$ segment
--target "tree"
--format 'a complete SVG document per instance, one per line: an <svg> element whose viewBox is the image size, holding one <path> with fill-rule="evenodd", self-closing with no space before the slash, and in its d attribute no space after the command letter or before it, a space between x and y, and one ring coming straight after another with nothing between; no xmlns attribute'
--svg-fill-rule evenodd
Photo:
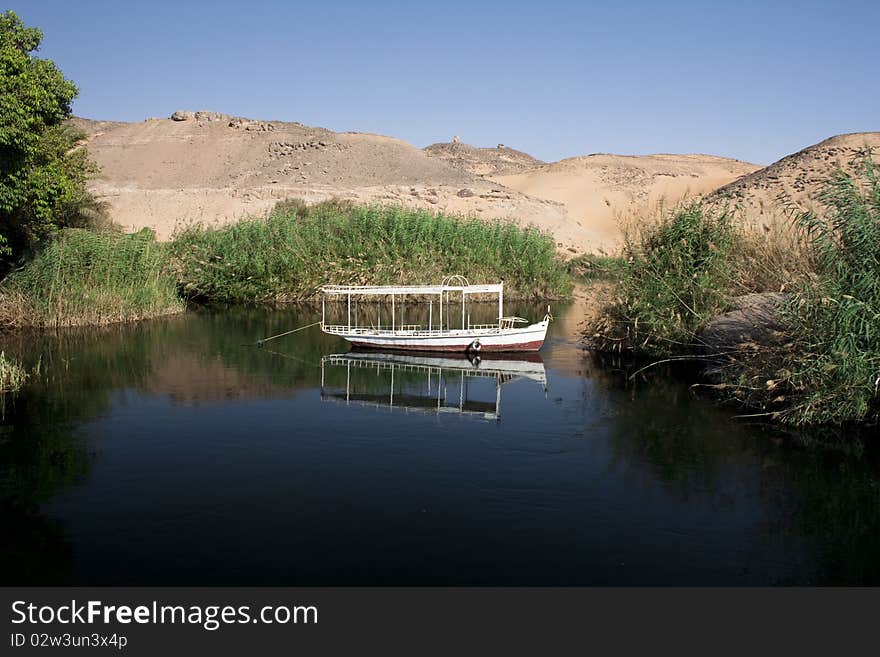
<svg viewBox="0 0 880 657"><path fill-rule="evenodd" d="M94 203L86 190L86 181L95 171L84 149L76 147L83 135L64 123L71 115L71 103L79 91L73 82L67 79L52 61L35 56L43 37L40 29L27 27L13 11L0 14L0 259L0 269L6 269L11 262L61 226L74 224L81 220L77 207Z"/></svg>

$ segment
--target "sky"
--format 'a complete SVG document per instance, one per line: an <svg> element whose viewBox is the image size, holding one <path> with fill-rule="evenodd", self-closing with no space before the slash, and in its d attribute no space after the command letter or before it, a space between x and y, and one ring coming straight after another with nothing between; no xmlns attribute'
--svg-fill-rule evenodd
<svg viewBox="0 0 880 657"><path fill-rule="evenodd" d="M45 33L39 56L52 59L81 89L73 112L88 118L129 121L168 116L175 111L204 109L261 119L295 121L339 131L371 132L395 136L420 147L458 137L477 146L509 145L548 161L592 153L709 153L765 164L838 133L880 130L880 1L701 1L505 2L438 0L431 2L371 2L251 0L247 2L166 0L7 0L5 7Z"/></svg>

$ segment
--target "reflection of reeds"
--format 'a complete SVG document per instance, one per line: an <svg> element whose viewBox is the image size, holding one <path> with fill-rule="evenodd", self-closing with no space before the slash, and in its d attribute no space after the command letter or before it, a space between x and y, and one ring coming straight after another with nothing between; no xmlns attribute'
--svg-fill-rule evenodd
<svg viewBox="0 0 880 657"><path fill-rule="evenodd" d="M463 273L475 282L497 281L504 276L510 295L523 297L560 298L569 295L572 286L564 266L556 256L553 237L532 228L519 228L516 224L440 215L400 208L360 207L336 201L307 207L299 203L286 203L265 219L245 221L224 228L190 227L177 236L173 244L175 266L184 290L189 297L210 302L268 301L283 302L309 298L322 283L358 284L436 283L449 273Z"/></svg>
<svg viewBox="0 0 880 657"><path fill-rule="evenodd" d="M26 369L19 363L7 357L3 351L0 351L0 393L10 392L20 389L24 384L28 376Z"/></svg>

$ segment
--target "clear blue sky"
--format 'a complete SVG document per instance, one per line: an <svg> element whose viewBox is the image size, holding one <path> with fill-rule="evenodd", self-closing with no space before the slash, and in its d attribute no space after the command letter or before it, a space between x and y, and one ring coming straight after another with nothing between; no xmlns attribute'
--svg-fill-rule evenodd
<svg viewBox="0 0 880 657"><path fill-rule="evenodd" d="M5 6L45 32L41 56L52 58L81 89L74 113L92 118L134 121L183 109L207 109L257 118L298 121L331 129L375 132L400 137L420 147L458 135L466 142L489 147L502 142L548 160L589 153L703 152L766 163L839 132L880 131L880 1L764 2L741 1L593 2L463 2L440 0L432 2L228 1L14 0Z"/></svg>

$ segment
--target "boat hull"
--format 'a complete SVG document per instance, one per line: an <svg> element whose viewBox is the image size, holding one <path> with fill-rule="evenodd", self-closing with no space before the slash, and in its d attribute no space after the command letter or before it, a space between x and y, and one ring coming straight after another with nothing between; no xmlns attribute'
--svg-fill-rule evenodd
<svg viewBox="0 0 880 657"><path fill-rule="evenodd" d="M383 334L360 333L354 334L338 333L354 347L361 349L375 349L399 351L436 352L531 352L538 351L545 341L548 322L544 321L521 329L513 329L488 333L475 333L466 331L435 334L431 335L407 334L402 332ZM480 344L476 349L475 342Z"/></svg>
<svg viewBox="0 0 880 657"><path fill-rule="evenodd" d="M463 353L469 351L469 344L431 344L424 342L412 344L405 344L358 339L350 341L353 347L360 349L392 349L398 351L431 352L452 352ZM544 340L540 340L524 343L507 343L496 345L483 344L480 352L535 352L541 349Z"/></svg>

